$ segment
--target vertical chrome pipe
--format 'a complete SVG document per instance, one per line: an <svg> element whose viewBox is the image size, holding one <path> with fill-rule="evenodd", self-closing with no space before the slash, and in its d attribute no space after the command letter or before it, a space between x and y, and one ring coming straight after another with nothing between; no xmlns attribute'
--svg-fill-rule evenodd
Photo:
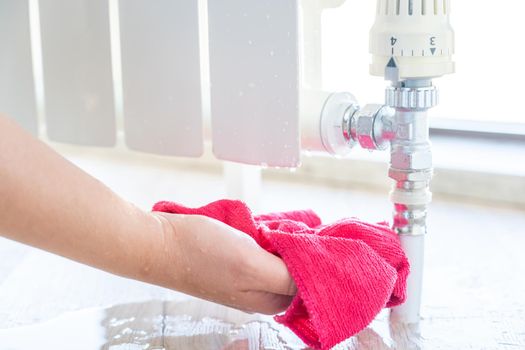
<svg viewBox="0 0 525 350"><path fill-rule="evenodd" d="M411 271L407 283L407 301L402 305L393 309L392 314L393 319L405 323L417 323L420 318L420 312L424 254L424 238L427 231L427 207L431 200L430 183L432 176L432 158L431 145L429 137L429 128L428 109L434 106L437 102L437 93L429 80L416 80L399 83L387 90L386 104L395 109L394 121L395 129L395 136L391 141L391 157L389 175L395 182L390 196L394 205L393 222L393 228L400 236L400 240L411 265Z"/></svg>
<svg viewBox="0 0 525 350"><path fill-rule="evenodd" d="M431 200L430 183L432 176L432 155L429 134L428 110L437 104L437 92L429 79L402 80L395 79L392 87L387 88L385 105L370 104L360 108L353 97L346 93L333 94L324 103L319 131L319 136L326 151L335 155L346 155L355 144L370 150L385 150L390 143L391 158L388 176L395 181L390 197L394 205L393 228L399 236L404 249L411 264L411 271L407 284L407 302L392 310L392 318L404 323L417 323L419 319L423 271L424 239L427 229L427 207Z"/></svg>

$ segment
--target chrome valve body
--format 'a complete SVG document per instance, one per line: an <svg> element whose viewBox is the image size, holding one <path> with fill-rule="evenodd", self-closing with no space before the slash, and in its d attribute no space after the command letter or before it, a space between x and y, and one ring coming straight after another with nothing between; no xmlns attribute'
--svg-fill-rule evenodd
<svg viewBox="0 0 525 350"><path fill-rule="evenodd" d="M391 318L407 323L418 323L421 298L421 288L423 269L424 236L427 232L427 206L431 201L430 182L433 174L431 144L429 138L429 127L428 110L437 104L438 94L430 79L412 79L400 80L394 77L392 85L386 89L385 95L386 105L373 104L360 108L352 95L345 93L332 94L326 102L322 112L320 129L323 146L330 153L342 156L347 154L351 148L358 144L363 148L370 150L386 150L390 144L389 177L395 181L389 197L394 204L392 229L400 236L401 243L411 263L411 273L407 283L408 302L392 310Z"/></svg>
<svg viewBox="0 0 525 350"><path fill-rule="evenodd" d="M386 89L384 105L370 104L360 108L352 95L344 93L334 94L327 100L323 110L320 127L324 146L330 154L345 155L349 150L357 145L369 150L386 150L390 145L390 160L389 175L395 182L390 195L394 206L393 228L401 235L420 235L426 233L426 208L432 197L429 188L432 172L432 156L429 132L428 110L436 105L438 100L437 90L429 79L394 81L391 86Z"/></svg>
<svg viewBox="0 0 525 350"><path fill-rule="evenodd" d="M387 89L386 95L387 104L395 110L394 116L395 134L391 141L389 177L395 181L391 194L391 199L394 204L394 218L393 227L398 234L409 235L420 235L426 233L426 208L432 197L429 187L432 176L432 159L431 144L429 138L429 130L428 109L436 105L437 101L437 90L432 86L430 81L405 81Z"/></svg>

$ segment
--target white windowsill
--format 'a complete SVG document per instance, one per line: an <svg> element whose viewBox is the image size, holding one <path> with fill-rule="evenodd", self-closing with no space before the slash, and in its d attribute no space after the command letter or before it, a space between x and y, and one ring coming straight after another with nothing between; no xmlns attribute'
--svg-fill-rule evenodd
<svg viewBox="0 0 525 350"><path fill-rule="evenodd" d="M509 141L474 139L466 139L450 136L434 136L432 139L434 154L435 175L432 181L432 191L436 197L446 197L461 201L473 201L485 204L510 206L525 210L525 143L518 141ZM305 155L302 159L302 166L293 172L286 169L263 169L263 177L287 181L316 183L334 187L346 187L388 192L392 182L387 176L389 152L370 152L356 148L348 158L338 159L321 154ZM130 160L142 166L180 167L199 171L218 172L222 171L222 163L211 154L211 147L207 147L204 156L198 159L165 157L133 152L121 147L113 149L90 148L51 143L52 147L67 157L85 156L106 158L111 161Z"/></svg>

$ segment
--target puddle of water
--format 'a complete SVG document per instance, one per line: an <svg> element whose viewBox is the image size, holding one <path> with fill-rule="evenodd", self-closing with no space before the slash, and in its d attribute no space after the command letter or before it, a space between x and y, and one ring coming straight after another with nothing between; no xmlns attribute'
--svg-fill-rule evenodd
<svg viewBox="0 0 525 350"><path fill-rule="evenodd" d="M85 310L78 312L64 315L55 319L40 324L15 328L11 329L0 330L0 342L2 349L9 350L44 349L60 349L75 348L81 350L85 350L100 349L104 342L104 330L100 325L103 315L103 311L99 310Z"/></svg>
<svg viewBox="0 0 525 350"><path fill-rule="evenodd" d="M288 330L272 321L268 316L250 315L217 305L195 300L182 302L149 301L151 302L119 305L104 309L90 309L65 314L57 318L39 324L9 329L0 330L0 343L3 350L51 349L58 350L74 349L83 350L121 350L186 349L204 350L208 349L233 350L271 349L280 350L300 350L306 347Z"/></svg>

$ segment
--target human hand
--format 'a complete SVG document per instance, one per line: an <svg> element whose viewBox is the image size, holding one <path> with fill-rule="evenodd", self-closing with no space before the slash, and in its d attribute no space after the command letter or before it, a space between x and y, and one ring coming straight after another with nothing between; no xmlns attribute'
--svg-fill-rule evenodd
<svg viewBox="0 0 525 350"><path fill-rule="evenodd" d="M156 212L152 214L162 223L164 251L155 261L157 266L163 266L162 280L156 283L198 297L246 311L273 314L283 311L290 303L296 292L296 287L283 261L279 258L265 251L249 236L221 222L204 216L171 214Z"/></svg>
<svg viewBox="0 0 525 350"><path fill-rule="evenodd" d="M295 291L295 287L283 262L257 245L250 237L226 225L208 218L145 212L121 198L100 182L60 156L46 145L33 137L8 118L0 116L0 165L0 188L0 235L121 276L156 284L248 311L277 313L288 305Z"/></svg>

